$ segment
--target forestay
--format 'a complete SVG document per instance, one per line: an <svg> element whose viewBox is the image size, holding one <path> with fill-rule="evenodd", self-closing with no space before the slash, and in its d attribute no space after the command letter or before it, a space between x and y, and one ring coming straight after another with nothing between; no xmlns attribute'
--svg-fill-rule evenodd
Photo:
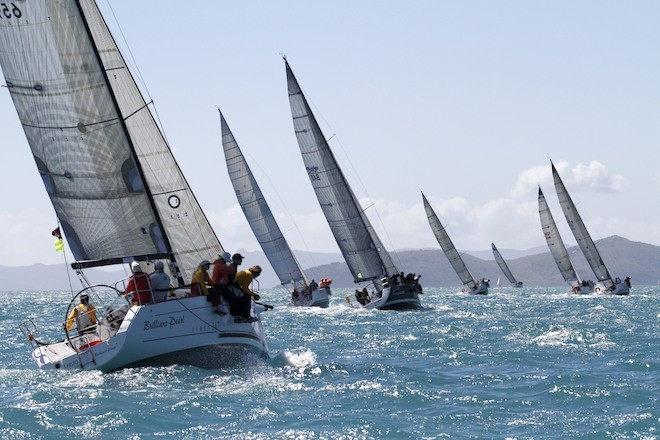
<svg viewBox="0 0 660 440"><path fill-rule="evenodd" d="M40 173L75 258L89 266L106 264L110 259L151 258L167 257L175 259L184 277L189 280L200 260L221 252L222 248L186 182L127 67L95 3L91 0L33 0L12 3L0 22L0 64Z"/></svg>
<svg viewBox="0 0 660 440"><path fill-rule="evenodd" d="M422 192L423 201L428 220L432 230L443 251L447 257L451 265L461 280L461 282L471 288L476 286L474 279L467 268L463 260L440 221L424 194Z"/></svg>
<svg viewBox="0 0 660 440"><path fill-rule="evenodd" d="M296 136L306 169L322 209L339 247L356 282L378 279L386 275L391 276L399 273L390 256L378 237L345 178L309 106L289 65L285 59L289 98Z"/></svg>
<svg viewBox="0 0 660 440"><path fill-rule="evenodd" d="M229 175L239 203L256 238L283 286L290 285L298 288L307 286L309 283L280 229L240 149L221 111L222 142Z"/></svg>

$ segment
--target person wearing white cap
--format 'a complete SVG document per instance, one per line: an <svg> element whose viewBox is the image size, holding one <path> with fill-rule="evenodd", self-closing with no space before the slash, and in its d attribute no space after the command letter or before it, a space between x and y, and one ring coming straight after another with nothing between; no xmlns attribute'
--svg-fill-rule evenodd
<svg viewBox="0 0 660 440"><path fill-rule="evenodd" d="M136 261L131 262L131 268L132 274L128 281L124 294L127 295L132 294L132 303L140 305L151 303L152 298L148 275L142 271L140 264Z"/></svg>
<svg viewBox="0 0 660 440"><path fill-rule="evenodd" d="M164 271L164 263L161 261L157 261L154 266L154 271L149 276L150 283L152 290L153 294L154 302L164 302L170 289L170 278Z"/></svg>
<svg viewBox="0 0 660 440"><path fill-rule="evenodd" d="M222 286L226 286L233 282L233 277L236 273L236 267L227 265L231 262L231 257L228 252L224 252L218 255L218 259L213 262L212 284L217 287Z"/></svg>
<svg viewBox="0 0 660 440"><path fill-rule="evenodd" d="M212 281L208 274L208 270L212 264L207 260L202 260L199 265L196 271L193 275L191 283L191 295L193 296L204 295L208 296L208 286L212 286Z"/></svg>

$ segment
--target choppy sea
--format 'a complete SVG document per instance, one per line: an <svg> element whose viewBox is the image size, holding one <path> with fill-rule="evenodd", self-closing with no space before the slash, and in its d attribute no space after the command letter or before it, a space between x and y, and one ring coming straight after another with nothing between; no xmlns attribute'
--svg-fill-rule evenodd
<svg viewBox="0 0 660 440"><path fill-rule="evenodd" d="M449 288L425 288L423 311L365 311L350 308L342 298L352 290L336 288L329 309L288 308L286 293L277 289L262 291L262 300L277 306L262 315L272 360L249 359L235 368L208 370L185 366L134 368L111 373L37 370L18 325L27 318L54 326L63 320L70 292L0 292L0 436L4 439L170 439L234 438L239 439L342 439L527 438L652 439L660 438L660 287L635 287L630 297L574 296L559 288L495 288L487 297L462 295Z"/></svg>

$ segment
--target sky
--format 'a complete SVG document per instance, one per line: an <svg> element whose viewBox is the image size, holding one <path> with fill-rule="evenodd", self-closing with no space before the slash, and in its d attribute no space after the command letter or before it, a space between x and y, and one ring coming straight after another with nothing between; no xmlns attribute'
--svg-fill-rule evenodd
<svg viewBox="0 0 660 440"><path fill-rule="evenodd" d="M537 188L541 185L567 244L575 243L563 219L552 183L550 159L555 163L594 240L615 235L660 246L660 57L660 2L652 1L417 1L237 1L99 0L99 6L148 100L152 100L175 157L224 247L229 251L260 249L236 201L223 158L218 107L222 110L293 250L339 252L307 177L293 131L282 58L285 54L348 180L388 250L440 248L426 220L420 192L424 192L459 250L485 250L494 242L500 250L545 246L537 209ZM62 263L62 254L54 252L50 233L57 223L6 87L0 89L0 145L3 159L0 186L4 188L0 210L0 266Z"/></svg>

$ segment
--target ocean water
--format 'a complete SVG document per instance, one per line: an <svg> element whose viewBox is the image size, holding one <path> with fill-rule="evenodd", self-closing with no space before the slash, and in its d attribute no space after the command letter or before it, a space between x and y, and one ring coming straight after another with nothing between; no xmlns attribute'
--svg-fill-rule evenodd
<svg viewBox="0 0 660 440"><path fill-rule="evenodd" d="M655 439L660 437L660 287L635 287L630 297L574 296L559 288L496 288L486 297L457 294L456 289L425 288L423 311L365 311L350 308L342 298L352 290L336 289L329 309L307 309L286 307L286 293L279 290L262 290L262 300L277 307L262 315L272 358L269 362L251 358L235 368L208 370L185 366L137 368L111 373L38 370L29 355L30 350L17 325L28 318L54 326L62 320L70 294L66 292L1 292L0 361L0 437L8 439L103 439L220 438L253 439L343 439L528 438Z"/></svg>

